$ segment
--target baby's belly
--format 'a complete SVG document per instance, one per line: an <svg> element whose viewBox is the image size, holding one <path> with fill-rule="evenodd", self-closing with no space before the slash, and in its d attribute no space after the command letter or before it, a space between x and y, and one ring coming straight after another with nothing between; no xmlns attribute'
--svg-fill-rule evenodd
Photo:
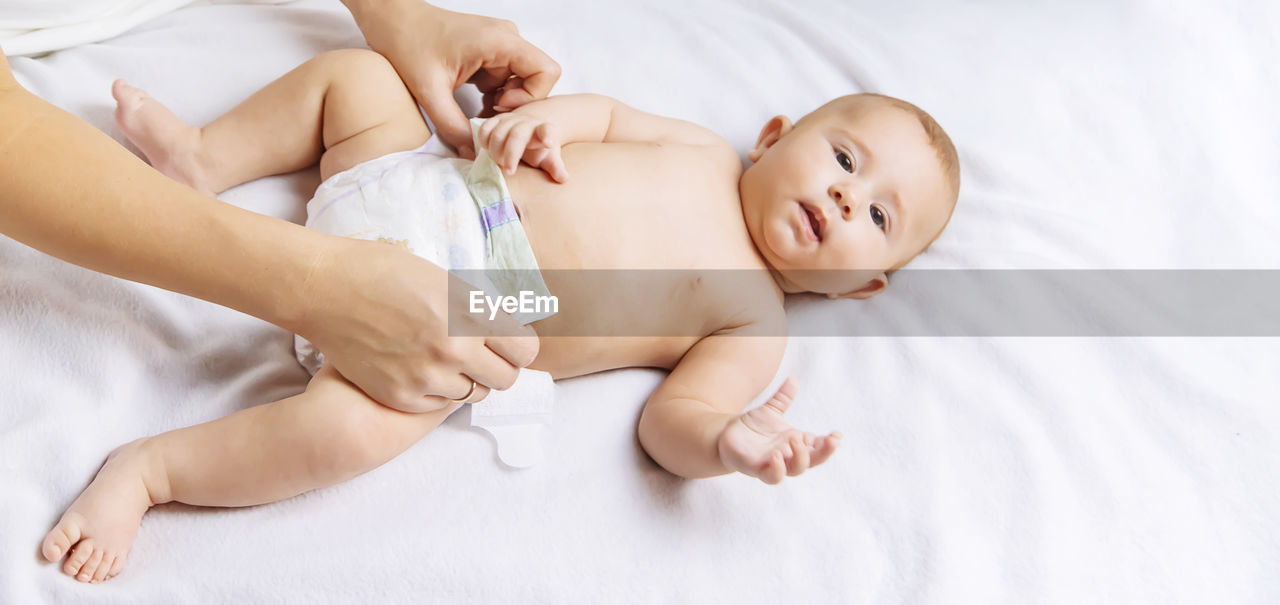
<svg viewBox="0 0 1280 605"><path fill-rule="evenodd" d="M737 195L736 174L712 174L694 169L704 158L690 152L647 145L578 145L567 146L563 157L571 178L564 184L553 183L542 172L523 165L507 182L548 289L558 300L557 314L533 324L541 339L541 352L533 366L561 378L621 367L643 366L672 368L699 339L726 326L741 292L712 285L729 269L753 279L752 288L772 296L772 281L764 270L746 232Z"/></svg>
<svg viewBox="0 0 1280 605"><path fill-rule="evenodd" d="M534 366L559 378L623 367L642 366L672 368L690 347L705 335L718 329L719 310L705 299L708 295L695 278L682 272L584 271L551 270L543 273L549 289L557 298L557 314L532 324L540 338L540 354Z"/></svg>

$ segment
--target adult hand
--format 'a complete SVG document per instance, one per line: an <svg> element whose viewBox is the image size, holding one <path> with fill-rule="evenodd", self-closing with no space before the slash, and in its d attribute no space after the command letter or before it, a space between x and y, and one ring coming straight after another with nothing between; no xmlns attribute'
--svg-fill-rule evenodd
<svg viewBox="0 0 1280 605"><path fill-rule="evenodd" d="M439 135L467 159L474 159L470 124L452 96L453 91L470 81L484 94L484 116L516 108L536 99L545 98L560 76L560 66L543 52L519 36L516 26L508 21L444 10L418 0L392 0L381 2L366 0L343 0L351 11L370 46L390 61L433 123Z"/></svg>
<svg viewBox="0 0 1280 605"><path fill-rule="evenodd" d="M384 405L406 412L418 413L446 407L452 398L472 402L483 400L490 388L502 390L514 384L520 369L536 359L539 344L533 330L504 315L494 322L470 313L454 313L451 337L449 309L465 310L470 287L441 268L391 245L351 239L335 239L333 246L316 261L303 291L311 303L295 329L323 352L328 363L334 366L342 375Z"/></svg>

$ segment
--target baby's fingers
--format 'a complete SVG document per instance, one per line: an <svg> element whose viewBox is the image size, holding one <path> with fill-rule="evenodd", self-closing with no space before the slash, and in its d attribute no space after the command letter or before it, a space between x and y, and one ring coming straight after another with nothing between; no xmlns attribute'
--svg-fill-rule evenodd
<svg viewBox="0 0 1280 605"><path fill-rule="evenodd" d="M791 476L795 476L799 475L809 468L811 463L810 458L810 449L804 442L804 436L797 434L791 437L789 444L792 451L792 455L787 464L787 475Z"/></svg>
<svg viewBox="0 0 1280 605"><path fill-rule="evenodd" d="M511 119L509 115L503 115L486 119L480 126L476 133L476 138L479 146L486 150L491 158L496 162L500 154L504 140L505 132L510 126Z"/></svg>
<svg viewBox="0 0 1280 605"><path fill-rule="evenodd" d="M540 164L540 167L554 180L559 183L563 183L567 181L568 175L558 148L550 151Z"/></svg>
<svg viewBox="0 0 1280 605"><path fill-rule="evenodd" d="M551 178L560 183L566 182L568 175L561 154L561 140L558 130L552 123L541 123L534 131L535 137L548 152L544 158L538 164Z"/></svg>
<svg viewBox="0 0 1280 605"><path fill-rule="evenodd" d="M491 145L494 130L503 119L495 117L486 120L479 128L477 132L477 139L480 145L490 151L491 157L493 149Z"/></svg>
<svg viewBox="0 0 1280 605"><path fill-rule="evenodd" d="M813 451L810 458L811 466L816 466L828 460L838 447L843 437L841 433L837 431L826 436L818 437L814 442Z"/></svg>
<svg viewBox="0 0 1280 605"><path fill-rule="evenodd" d="M786 471L786 466L783 454L781 450L775 450L759 475L760 480L770 485L774 485L780 483L784 478Z"/></svg>
<svg viewBox="0 0 1280 605"><path fill-rule="evenodd" d="M524 122L512 127L508 133L501 160L500 165L508 175L514 174L524 153L533 135L534 127L532 123Z"/></svg>

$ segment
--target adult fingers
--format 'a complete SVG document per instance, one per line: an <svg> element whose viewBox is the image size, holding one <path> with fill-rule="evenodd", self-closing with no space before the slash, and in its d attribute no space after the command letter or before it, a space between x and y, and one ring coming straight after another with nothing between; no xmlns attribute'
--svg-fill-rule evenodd
<svg viewBox="0 0 1280 605"><path fill-rule="evenodd" d="M504 65L489 67L484 67L471 76L469 80L474 85L482 92L498 92L512 75L510 68Z"/></svg>
<svg viewBox="0 0 1280 605"><path fill-rule="evenodd" d="M459 373L444 373L427 370L425 379L421 384L420 397L428 400L437 399L455 401L469 399L481 385L466 375ZM420 400L414 405L402 411L425 411ZM443 402L437 407L443 407ZM424 408L428 409L439 409L437 408Z"/></svg>
<svg viewBox="0 0 1280 605"><path fill-rule="evenodd" d="M490 389L482 384L482 383L471 378L466 375L460 375L469 385L474 384L474 387L468 386L468 391L456 397L450 399L450 403L463 403L461 404L475 403L483 400L489 394Z"/></svg>
<svg viewBox="0 0 1280 605"><path fill-rule="evenodd" d="M532 100L527 92L523 88L523 79L518 76L514 76L505 82L502 88L494 89L495 97L495 110L502 111L510 111Z"/></svg>
<svg viewBox="0 0 1280 605"><path fill-rule="evenodd" d="M519 375L519 368L488 348L481 348L473 357L467 360L464 365L466 375L480 385L497 390L506 390L515 382Z"/></svg>
<svg viewBox="0 0 1280 605"><path fill-rule="evenodd" d="M518 85L509 84L505 87L507 91L503 96L502 105L511 108L518 107L530 101L546 97L561 75L561 66L539 49L521 38L514 38L514 45L505 49L508 65L512 73L522 79Z"/></svg>
<svg viewBox="0 0 1280 605"><path fill-rule="evenodd" d="M490 91L482 93L482 106L478 117L485 118L491 117L499 113L495 108L499 96L502 92L501 89Z"/></svg>
<svg viewBox="0 0 1280 605"><path fill-rule="evenodd" d="M491 336L486 338L485 343L490 350L517 368L528 367L536 358L539 351L539 342L537 336L533 333L532 329L528 329L530 336Z"/></svg>
<svg viewBox="0 0 1280 605"><path fill-rule="evenodd" d="M456 149L460 156L466 159L474 159L475 151L472 142L469 120L453 98L452 80L442 73L437 73L420 85L411 85L411 90L414 96L422 106L436 129L436 133L448 144Z"/></svg>
<svg viewBox="0 0 1280 605"><path fill-rule="evenodd" d="M468 397L463 403L475 404L482 401L488 396L491 391L490 388L478 383L471 397Z"/></svg>

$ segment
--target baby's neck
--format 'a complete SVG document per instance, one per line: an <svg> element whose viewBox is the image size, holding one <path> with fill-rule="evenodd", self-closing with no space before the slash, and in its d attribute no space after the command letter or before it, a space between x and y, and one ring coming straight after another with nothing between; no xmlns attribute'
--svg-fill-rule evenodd
<svg viewBox="0 0 1280 605"><path fill-rule="evenodd" d="M785 277L781 272L769 265L766 261L771 276L780 289L786 294L804 293L806 290L796 285Z"/></svg>
<svg viewBox="0 0 1280 605"><path fill-rule="evenodd" d="M749 226L747 230L755 252L760 260L768 270L776 285L786 294L802 293L807 291L789 280L777 269L771 264L763 253L753 234Z"/></svg>

